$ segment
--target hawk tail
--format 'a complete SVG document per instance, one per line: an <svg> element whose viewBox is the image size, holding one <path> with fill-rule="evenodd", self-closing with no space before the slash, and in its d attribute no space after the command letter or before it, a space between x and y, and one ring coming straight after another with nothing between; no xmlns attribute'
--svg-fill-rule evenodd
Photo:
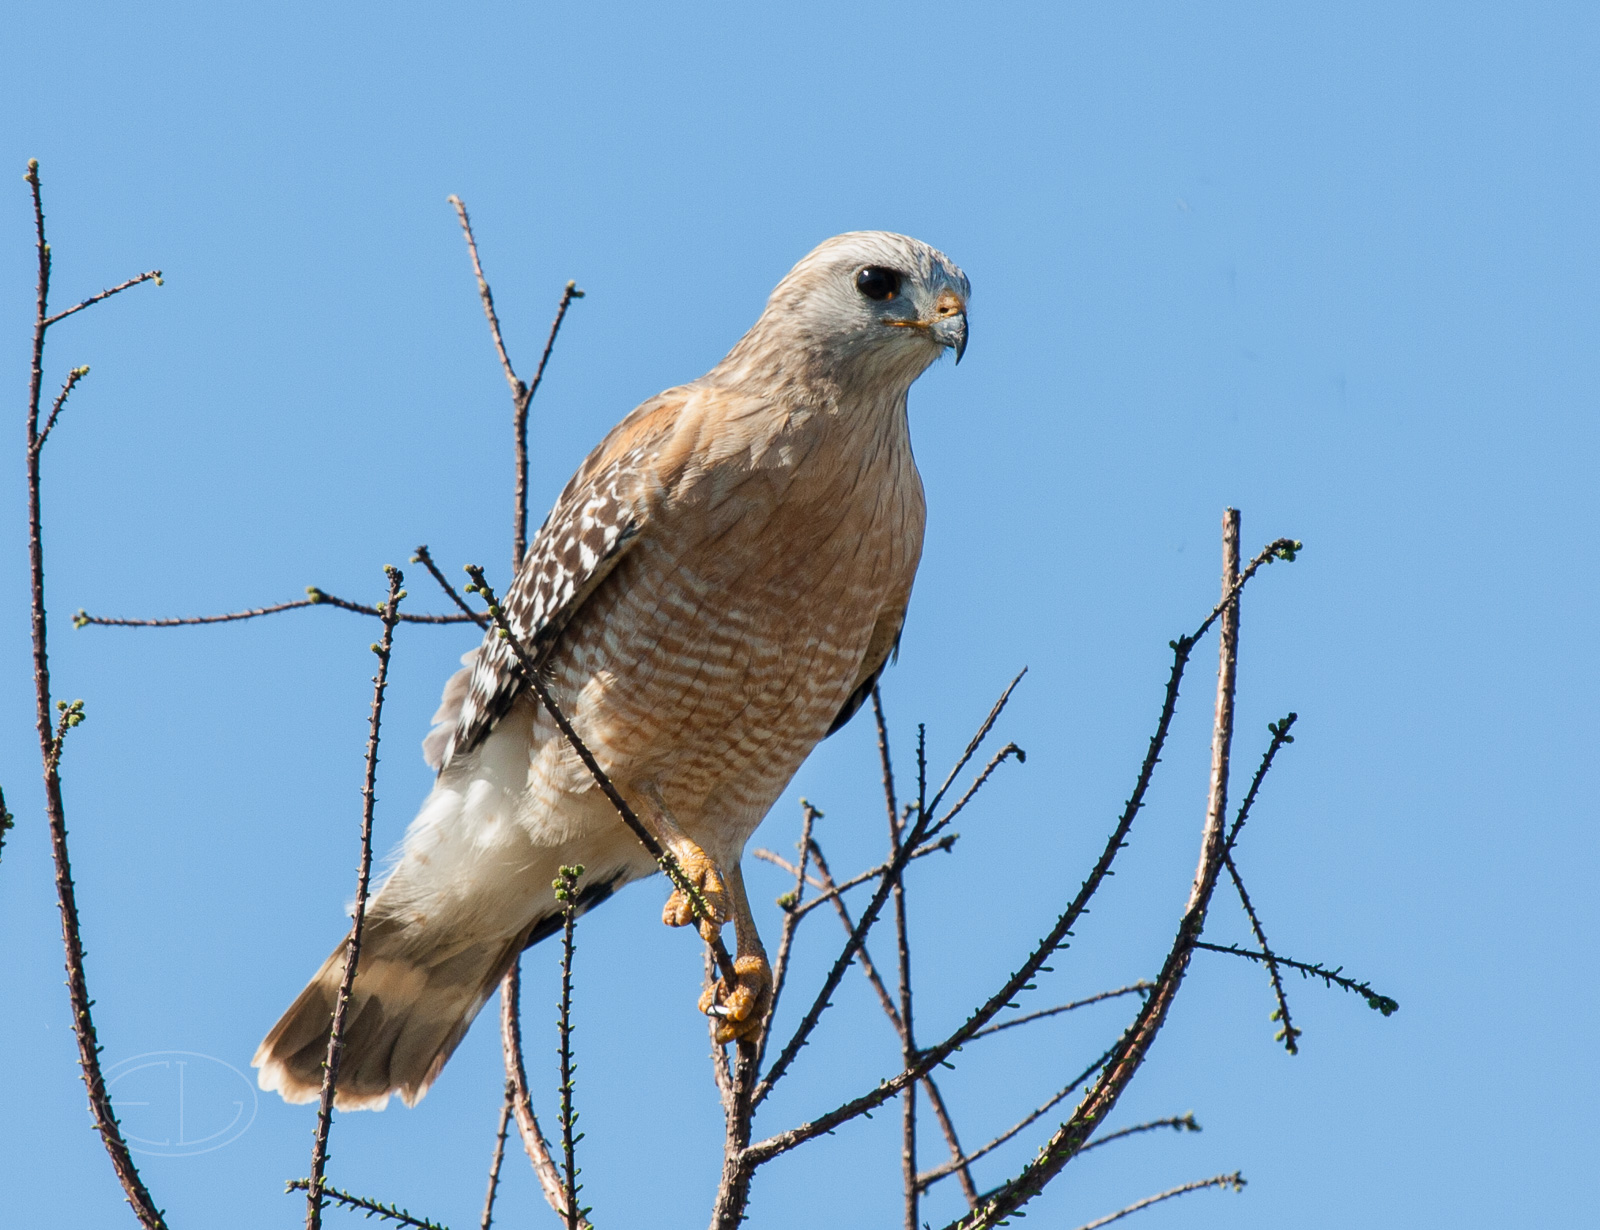
<svg viewBox="0 0 1600 1230"><path fill-rule="evenodd" d="M383 1109L395 1091L409 1107L423 1096L523 947L523 937L472 946L429 965L400 951L386 953L381 926L378 933L366 935L346 1015L335 1102L339 1109ZM262 1042L253 1059L261 1089L276 1090L289 1103L309 1102L319 1098L334 1007L343 975L346 945L341 943Z"/></svg>

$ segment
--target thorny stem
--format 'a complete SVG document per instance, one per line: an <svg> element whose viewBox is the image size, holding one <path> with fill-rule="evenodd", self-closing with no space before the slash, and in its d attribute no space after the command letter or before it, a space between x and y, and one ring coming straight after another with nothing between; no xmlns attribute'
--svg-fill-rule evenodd
<svg viewBox="0 0 1600 1230"><path fill-rule="evenodd" d="M514 1100L513 1110L525 1151L547 1203L564 1221L566 1206L561 1178L533 1110L522 1050L520 1016L520 961L513 964L501 985L501 1037L508 1083L512 1088Z"/></svg>
<svg viewBox="0 0 1600 1230"><path fill-rule="evenodd" d="M399 603L405 595L402 571L391 566L385 568L390 590L382 611L383 630L382 639L371 647L379 660L371 706L364 781L362 791L363 805L357 887L352 925L347 942L343 972L330 1026L307 1191L307 1230L320 1230L329 1137L350 997L359 963L372 860L372 833L376 799L376 777L382 713Z"/></svg>
<svg viewBox="0 0 1600 1230"><path fill-rule="evenodd" d="M204 616L133 619L94 616L81 609L73 617L74 626L159 627L179 627L234 622L312 606L327 606L379 619L383 618L383 606L359 603L341 598L314 586L307 586L307 598L243 611ZM443 625L482 621L469 610L463 614L422 614L400 613L396 618L398 623Z"/></svg>
<svg viewBox="0 0 1600 1230"><path fill-rule="evenodd" d="M1272 739L1257 770L1228 835L1223 856L1226 868L1237 891L1255 937L1266 957L1267 970L1277 1004L1275 1018L1282 1021L1282 1027L1277 1036L1291 1056L1298 1053L1297 1039L1302 1032L1293 1026L1290 1011L1279 970L1258 915L1251 901L1233 857L1233 851L1264 779L1281 747L1294 741L1290 731L1298 716L1292 712L1279 722L1268 724Z"/></svg>
<svg viewBox="0 0 1600 1230"><path fill-rule="evenodd" d="M784 913L777 954L773 965L771 1007L756 1046L756 1065L758 1070L763 1060L787 974L790 954L799 922L803 915L799 908L808 879L807 868L811 850L811 837L815 821L824 815L802 797L802 826L798 858L793 870L796 886L780 903Z"/></svg>
<svg viewBox="0 0 1600 1230"><path fill-rule="evenodd" d="M805 881L811 886L820 890L819 895L791 909L798 920L820 906L828 904L833 898L880 877L886 873L891 863L886 862L858 874L825 890L817 877L808 875ZM907 862L914 861L935 853L949 852L960 837L960 833L951 833L931 841L926 841L913 850ZM750 852L752 857L768 862L793 875L797 871L797 866L766 848L758 848Z"/></svg>
<svg viewBox="0 0 1600 1230"><path fill-rule="evenodd" d="M504 341L491 290L483 271L467 209L458 196L452 195L447 199L455 209L465 238L492 340L513 398L515 459L516 465L513 546L513 572L520 567L527 550L528 473L527 430L529 408L542 380L559 331L572 301L586 295L573 281L567 281L532 383L525 383L516 375Z"/></svg>
<svg viewBox="0 0 1600 1230"><path fill-rule="evenodd" d="M1299 1054L1297 1040L1302 1031L1293 1026L1289 1008L1278 965L1259 918L1230 852L1224 851L1223 857L1225 866L1236 889L1254 935L1262 950L1277 1005L1275 1017L1282 1021L1282 1028L1275 1038L1284 1043L1287 1052L1291 1055Z"/></svg>
<svg viewBox="0 0 1600 1230"><path fill-rule="evenodd" d="M514 1105L515 1091L511 1081L507 1080L500 1114L497 1126L496 1139L489 1170L485 1200L480 1222L480 1230L491 1230L494 1207L497 1195L507 1135Z"/></svg>
<svg viewBox="0 0 1600 1230"><path fill-rule="evenodd" d="M14 825L14 817L6 808L3 789L0 789L0 854L3 854L3 849L6 836L9 831Z"/></svg>
<svg viewBox="0 0 1600 1230"><path fill-rule="evenodd" d="M899 1006L896 1025L902 1044L902 1067L911 1068L916 1060L909 942L903 867L902 874L895 876L892 891L897 951ZM917 1230L920 1192L918 1185L916 1135L916 1082L908 1083L902 1093L902 1169L905 1230ZM875 684L871 692L885 798L891 861L899 855L902 842L902 826L897 806L885 714L879 689ZM920 823L925 813L926 793L926 760L925 727L919 726L917 753L918 781L917 815ZM865 964L866 952L864 943L860 953ZM836 898L836 903L842 912L845 904ZM961 1156L957 1144L954 1156ZM963 1170L968 1184L971 1177Z"/></svg>
<svg viewBox="0 0 1600 1230"><path fill-rule="evenodd" d="M744 1161L753 1168L878 1106L945 1060L993 1019L1044 968L1046 959L1063 945L1108 875L1142 805L1174 717L1179 686L1192 650L1223 610L1236 603L1245 583L1263 563L1276 558L1292 559L1302 544L1288 539L1279 539L1265 547L1226 590L1224 598L1194 633L1171 642L1174 658L1160 715L1132 793L1100 857L1071 903L1015 974L952 1035L922 1053L918 1065L880 1083L876 1089L796 1128L752 1145ZM968 759L975 749L969 746Z"/></svg>
<svg viewBox="0 0 1600 1230"><path fill-rule="evenodd" d="M563 1193L565 1208L564 1218L568 1230L577 1230L581 1220L588 1210L579 1208L576 1197L581 1186L577 1181L579 1170L576 1164L575 1147L582 1134L573 1134L578 1115L574 1108L575 1074L571 1043L572 971L575 948L574 937L576 917L577 883L583 872L582 866L562 866L554 885L563 916L561 974L558 1026L558 1049L560 1076L559 1118L563 1153Z"/></svg>
<svg viewBox="0 0 1600 1230"><path fill-rule="evenodd" d="M1248 1184L1240 1172L1236 1171L1229 1174L1218 1175L1208 1179L1189 1183L1141 1200L1112 1214L1083 1225L1077 1230L1098 1230L1132 1214L1156 1204L1188 1193L1214 1187L1221 1188L1230 1187L1240 1192Z"/></svg>
<svg viewBox="0 0 1600 1230"><path fill-rule="evenodd" d="M165 1230L165 1219L149 1194L120 1131L100 1065L100 1047L93 1021L67 841L66 821L53 723L47 640L41 500L41 435L39 423L45 341L48 327L67 316L140 282L160 278L153 271L99 294L53 317L48 314L51 250L46 238L37 160L30 160L25 178L31 189L38 258L38 273L26 427L26 453L29 523L30 605L37 729L40 742L47 823L50 835L62 929L68 988L80 1065L95 1123L126 1198L145 1230Z"/></svg>
<svg viewBox="0 0 1600 1230"><path fill-rule="evenodd" d="M375 1216L382 1220L391 1221L420 1230L448 1230L445 1226L429 1219L417 1217L393 1204L385 1204L380 1201L353 1195L331 1186L324 1180L320 1186L323 1198L347 1207L365 1212L368 1219ZM311 1182L307 1179L297 1179L286 1182L285 1193L298 1190L311 1191Z"/></svg>
<svg viewBox="0 0 1600 1230"><path fill-rule="evenodd" d="M973 1040L1001 1031L1082 1008L1096 1003L1134 993L1144 994L1153 989L1154 984L1144 979L1123 987L1098 993L1092 996L989 1025L973 1034Z"/></svg>
<svg viewBox="0 0 1600 1230"><path fill-rule="evenodd" d="M919 1176L919 1186L925 1189L955 1171L959 1165L965 1166L980 1159L1007 1142L1051 1110L1078 1088L1096 1072L1102 1069L1110 1059L1113 1052L1108 1050L1044 1103L1012 1126L979 1148L956 1159L933 1169Z"/></svg>
<svg viewBox="0 0 1600 1230"><path fill-rule="evenodd" d="M1224 946L1198 940L1193 947L1264 963L1269 961L1301 973L1303 977L1323 979L1325 985L1338 987L1343 990L1359 995L1366 1000L1369 1007L1386 1017L1400 1009L1397 1001L1372 989L1369 983L1342 976L1340 967L1329 969L1319 964L1306 963L1291 959L1274 952L1254 952L1232 945Z"/></svg>
<svg viewBox="0 0 1600 1230"><path fill-rule="evenodd" d="M1201 1125L1195 1120L1193 1112L1180 1116L1172 1116L1129 1126L1092 1139L1079 1150L1080 1154L1125 1138L1164 1128L1169 1128L1179 1132L1201 1132Z"/></svg>
<svg viewBox="0 0 1600 1230"><path fill-rule="evenodd" d="M461 595L443 574L432 559L427 546L423 544L416 548L413 557L413 562L421 563L451 600L467 618L482 628L486 628L489 622L488 618L482 614L472 610Z"/></svg>
<svg viewBox="0 0 1600 1230"><path fill-rule="evenodd" d="M959 1173L964 1194L973 1205L979 1196L963 1156L959 1138L940 1091L932 1076L926 1074L921 1080L953 1159L952 1168ZM900 1014L870 958L864 943L858 953L858 962L878 997L880 1004L891 1024L903 1041L905 1036ZM833 898L842 926L849 935L854 928L847 906L836 894ZM814 843L815 856L825 884L831 884L831 874L820 846Z"/></svg>
<svg viewBox="0 0 1600 1230"><path fill-rule="evenodd" d="M1241 574L1239 568L1239 512L1229 507L1223 517L1222 605L1217 694L1213 728L1211 781L1199 863L1183 919L1155 987L1132 1024L1113 1049L1111 1057L1091 1091L1022 1172L986 1198L978 1211L951 1224L964 1230L986 1230L1016 1212L1042 1190L1081 1149L1112 1109L1144 1060L1179 989L1203 926L1225 852L1224 829L1237 671ZM1174 651L1184 657L1178 643Z"/></svg>
<svg viewBox="0 0 1600 1230"><path fill-rule="evenodd" d="M527 426L531 402L541 383L558 334L572 301L585 295L570 279L565 286L543 351L533 379L514 406L514 432L516 456L516 507L514 525L514 543L515 567L520 567L527 550L528 482Z"/></svg>
<svg viewBox="0 0 1600 1230"><path fill-rule="evenodd" d="M937 802L944 792L944 787L928 807L919 811L909 833L904 836L865 910L808 1011L785 1048L755 1090L752 1104L758 1105L783 1076L815 1028L867 933L873 926L894 885L912 854L938 824L934 819ZM900 1077L880 1085L874 1093L865 1096L872 1102L848 1113L846 1119L874 1108L947 1057L955 1043L936 1058L918 1063L918 1071L903 1071ZM997 700L945 783L945 789L973 754L996 722L1022 676L1018 675ZM794 1145L775 1147L776 1137L752 1147L749 1162L755 1166ZM818 1127L820 1120L794 1131L806 1133L804 1140L831 1129L831 1125Z"/></svg>
<svg viewBox="0 0 1600 1230"><path fill-rule="evenodd" d="M509 624L501 607L481 568L474 564L465 567L474 584L468 592L476 592L484 599L488 613L518 660L523 677L619 816L656 861L675 888L683 892L702 923L710 921L712 914L698 888L686 876L676 858L652 836L629 806L559 707L539 673L538 666ZM714 935L707 942L724 977L733 985L738 979L732 960L719 936Z"/></svg>
<svg viewBox="0 0 1600 1230"><path fill-rule="evenodd" d="M49 414L33 445L34 451L42 450L45 443L71 393L77 384L90 370L88 366L80 366L71 370L68 377L53 404Z"/></svg>

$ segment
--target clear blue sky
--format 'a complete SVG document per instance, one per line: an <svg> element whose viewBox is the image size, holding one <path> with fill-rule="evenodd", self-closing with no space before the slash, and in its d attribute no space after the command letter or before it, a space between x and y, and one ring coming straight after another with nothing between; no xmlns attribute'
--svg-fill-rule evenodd
<svg viewBox="0 0 1600 1230"><path fill-rule="evenodd" d="M960 369L940 364L913 391L913 433L930 500L927 555L887 701L904 762L919 718L942 764L1016 668L1032 670L1001 730L1030 751L967 820L957 857L925 862L914 885L926 1031L950 1024L1012 964L1079 881L1133 780L1176 636L1214 601L1220 511L1241 506L1248 543L1292 534L1306 554L1263 575L1246 603L1239 755L1251 762L1282 712L1302 715L1239 857L1279 948L1349 967L1403 1003L1386 1021L1353 998L1292 981L1304 1053L1275 1049L1261 972L1204 953L1119 1122L1193 1109L1203 1135L1142 1138L1084 1157L1034 1209L1042 1224L1070 1227L1158 1189L1239 1166L1252 1182L1244 1195L1199 1194L1142 1216L1144 1226L1576 1225L1593 1212L1579 1184L1595 1158L1596 522L1600 20L1590 5L1035 5L579 6L20 5L0 20L0 370L12 419L0 486L0 779L19 821L0 862L0 1185L8 1223L80 1227L128 1223L77 1084L39 793L26 646L21 426L34 260L23 165L42 159L61 302L157 264L168 278L57 330L48 374L93 365L47 456L50 598L58 695L88 701L64 770L92 986L108 1062L183 1050L244 1067L262 1033L339 936L352 882L372 626L329 610L181 632L73 631L70 613L193 614L294 598L307 583L369 600L416 543L506 572L509 411L446 194L469 202L515 355L529 369L566 278L590 292L574 310L533 415L535 518L588 447L637 401L706 370L750 323L774 281L819 239L848 228L902 229L944 248L972 277L972 345ZM720 1130L694 998L698 953L655 922L664 888L634 887L581 928L579 1052L587 1191L600 1226L704 1224ZM1203 803L1212 651L1207 648L1125 867L1036 1002L1066 999L1153 972L1185 896ZM462 1227L475 1224L500 1087L494 1031L479 1023L421 1108L340 1119L333 1179ZM283 1226L300 1216L281 1180L305 1173L312 1114L263 1098L248 1131L220 1150L144 1162L173 1226ZM897 1115L881 1115L761 1174L754 1225L873 1224L898 1218ZM967 1050L945 1084L967 1138L985 1140L1097 1054L1128 1014L1116 1006ZM416 746L467 632L401 630L380 781L379 846L396 841L429 781ZM819 750L755 841L787 846L802 792L822 807L834 862L862 867L883 844L868 729L858 723ZM779 1128L892 1070L893 1040L858 977L763 1127ZM554 950L526 960L531 1062L550 1106ZM552 1224L517 1158L503 1194L505 1223ZM837 928L815 917L797 977L814 980ZM194 1071L197 1119L237 1097ZM997 1181L1033 1153L1028 1135L980 1171ZM1219 897L1212 937L1245 938L1240 911ZM757 865L752 893L766 903L784 886Z"/></svg>

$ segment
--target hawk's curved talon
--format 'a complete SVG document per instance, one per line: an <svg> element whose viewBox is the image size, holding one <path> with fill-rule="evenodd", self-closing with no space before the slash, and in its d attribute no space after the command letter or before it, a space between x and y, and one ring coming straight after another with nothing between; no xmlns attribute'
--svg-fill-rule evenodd
<svg viewBox="0 0 1600 1230"><path fill-rule="evenodd" d="M709 941L730 916L727 892L722 875L711 858L697 848L678 859L684 874L697 891L711 913L711 918L699 926L703 936ZM689 896L675 887L663 908L662 922L669 927L683 927L700 922Z"/></svg>
<svg viewBox="0 0 1600 1230"><path fill-rule="evenodd" d="M730 990L726 978L720 978L702 992L699 1003L700 1011L716 1019L715 1040L719 1045L740 1039L754 1037L763 1025L771 1004L772 972L765 955L744 955L734 960L735 984Z"/></svg>

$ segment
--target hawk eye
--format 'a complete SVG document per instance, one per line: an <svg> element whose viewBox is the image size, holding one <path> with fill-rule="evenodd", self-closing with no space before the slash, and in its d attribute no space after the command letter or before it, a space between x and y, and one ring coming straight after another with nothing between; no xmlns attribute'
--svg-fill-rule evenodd
<svg viewBox="0 0 1600 1230"><path fill-rule="evenodd" d="M892 269L879 266L867 266L858 272L855 280L857 288L864 296L875 301L885 301L893 299L899 292L902 284L902 274Z"/></svg>

